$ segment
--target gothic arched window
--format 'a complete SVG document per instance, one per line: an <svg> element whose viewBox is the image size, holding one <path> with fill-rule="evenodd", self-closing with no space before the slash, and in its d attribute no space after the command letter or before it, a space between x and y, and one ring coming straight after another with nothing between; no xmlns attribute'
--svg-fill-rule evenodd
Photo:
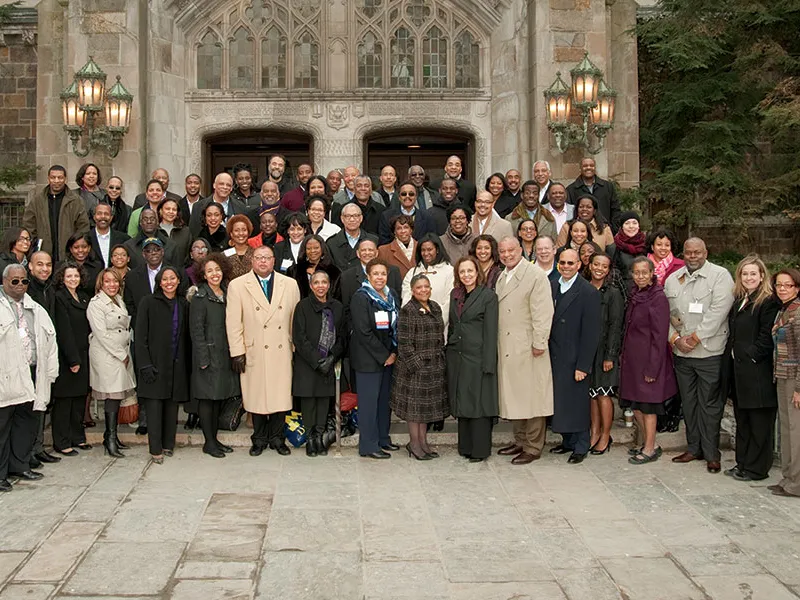
<svg viewBox="0 0 800 600"><path fill-rule="evenodd" d="M305 32L296 42L294 48L294 88L315 88L319 87L319 45L316 40L310 32Z"/></svg>
<svg viewBox="0 0 800 600"><path fill-rule="evenodd" d="M222 59L222 47L216 35L212 32L208 30L202 38L196 52L197 62L197 85L198 89L217 89L221 88Z"/></svg>
<svg viewBox="0 0 800 600"><path fill-rule="evenodd" d="M261 42L261 87L268 89L278 89L286 87L286 76L287 46L286 37L282 35L278 28L273 26L267 32Z"/></svg>
<svg viewBox="0 0 800 600"><path fill-rule="evenodd" d="M382 87L383 77L383 46L372 32L368 31L363 37L358 46L358 87L365 88L378 88Z"/></svg>
<svg viewBox="0 0 800 600"><path fill-rule="evenodd" d="M454 43L455 67L455 86L458 88L474 88L479 87L480 72L479 71L479 45L474 41L473 37L469 31L463 31L456 39Z"/></svg>
<svg viewBox="0 0 800 600"><path fill-rule="evenodd" d="M427 31L423 40L423 87L428 88L443 88L447 87L447 41L438 27L434 26Z"/></svg>
<svg viewBox="0 0 800 600"><path fill-rule="evenodd" d="M415 45L414 39L410 31L404 27L400 27L396 31L391 41L391 87L410 88L414 87Z"/></svg>
<svg viewBox="0 0 800 600"><path fill-rule="evenodd" d="M242 88L252 88L254 85L253 79L254 71L254 57L253 38L245 28L241 26L234 33L229 46L229 87L233 89Z"/></svg>

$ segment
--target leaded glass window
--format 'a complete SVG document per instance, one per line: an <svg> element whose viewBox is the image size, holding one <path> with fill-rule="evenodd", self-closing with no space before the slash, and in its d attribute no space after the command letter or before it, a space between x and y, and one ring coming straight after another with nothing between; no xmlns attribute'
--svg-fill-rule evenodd
<svg viewBox="0 0 800 600"><path fill-rule="evenodd" d="M217 89L221 88L222 59L222 46L214 32L208 31L202 38L200 44L197 49L197 85L198 89Z"/></svg>
<svg viewBox="0 0 800 600"><path fill-rule="evenodd" d="M399 27L395 33L391 42L391 87L409 88L414 87L415 43L410 31L404 27Z"/></svg>
<svg viewBox="0 0 800 600"><path fill-rule="evenodd" d="M364 35L361 42L358 46L358 87L365 88L378 88L382 87L383 47L374 34L370 31Z"/></svg>
<svg viewBox="0 0 800 600"><path fill-rule="evenodd" d="M460 88L474 88L479 87L480 74L479 69L479 46L474 40L470 32L464 30L456 39L454 43L455 67L455 87Z"/></svg>
<svg viewBox="0 0 800 600"><path fill-rule="evenodd" d="M244 27L239 27L235 32L229 46L229 87L232 89L253 88L254 84L253 80L254 70L254 62L253 39Z"/></svg>
<svg viewBox="0 0 800 600"><path fill-rule="evenodd" d="M319 87L319 46L316 40L310 32L306 32L298 40L294 48L294 88L315 88Z"/></svg>
<svg viewBox="0 0 800 600"><path fill-rule="evenodd" d="M267 32L261 43L261 88L278 89L286 87L286 76L287 44L286 39L277 28L273 26Z"/></svg>
<svg viewBox="0 0 800 600"><path fill-rule="evenodd" d="M443 88L447 87L447 42L439 28L435 26L429 29L423 39L423 87L428 88Z"/></svg>

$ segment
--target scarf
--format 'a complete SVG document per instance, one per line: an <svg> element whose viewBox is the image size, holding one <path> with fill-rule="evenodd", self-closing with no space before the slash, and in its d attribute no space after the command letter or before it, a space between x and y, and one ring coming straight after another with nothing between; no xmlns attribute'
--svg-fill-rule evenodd
<svg viewBox="0 0 800 600"><path fill-rule="evenodd" d="M647 257L655 266L655 275L659 284L663 286L667 274L674 261L674 256L671 251L663 260L659 261L656 258L652 253L648 254Z"/></svg>
<svg viewBox="0 0 800 600"><path fill-rule="evenodd" d="M318 350L322 358L327 357L336 339L336 334L333 313L329 305L325 304L321 310L322 319L322 323L318 345Z"/></svg>
<svg viewBox="0 0 800 600"><path fill-rule="evenodd" d="M617 249L633 256L643 255L645 248L645 234L641 231L632 237L625 235L620 229L614 237L614 242Z"/></svg>
<svg viewBox="0 0 800 600"><path fill-rule="evenodd" d="M384 300L380 295L372 286L367 278L362 284L358 291L366 293L372 303L382 310L389 313L390 331L390 335L393 345L397 347L397 312L398 312L394 298L390 291L386 290L387 298Z"/></svg>

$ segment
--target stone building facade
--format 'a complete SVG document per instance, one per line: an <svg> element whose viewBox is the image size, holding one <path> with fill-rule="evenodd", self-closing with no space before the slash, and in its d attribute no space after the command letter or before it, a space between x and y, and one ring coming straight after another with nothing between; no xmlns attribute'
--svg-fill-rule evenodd
<svg viewBox="0 0 800 600"><path fill-rule="evenodd" d="M112 79L117 73L134 96L131 127L120 153L113 161L99 153L86 158L125 178L128 199L138 192L150 171L160 165L172 172L175 190L181 189L181 175L194 171L208 176L237 144L252 154L291 142L322 172L352 164L367 168L380 158L377 148L410 151L429 142L452 142L463 151L468 178L481 182L491 173L518 167L530 178L534 159L545 159L551 162L555 179L572 180L577 174L581 150L559 154L547 129L542 92L554 81L557 70L566 73L585 53L605 72L608 84L619 92L615 126L598 158L598 170L625 185L636 184L639 174L636 46L629 31L636 21L636 0L40 0L39 6L36 159L41 166L61 162L73 174L83 161L72 154L62 127L59 94L90 55Z"/></svg>

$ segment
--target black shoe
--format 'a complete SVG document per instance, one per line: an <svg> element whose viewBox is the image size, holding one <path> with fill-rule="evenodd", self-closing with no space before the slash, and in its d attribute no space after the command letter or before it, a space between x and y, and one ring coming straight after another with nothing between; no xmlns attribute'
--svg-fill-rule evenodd
<svg viewBox="0 0 800 600"><path fill-rule="evenodd" d="M253 457L260 456L263 452L264 448L260 446L252 445L249 451L250 456L255 456Z"/></svg>
<svg viewBox="0 0 800 600"><path fill-rule="evenodd" d="M571 449L567 448L562 444L560 444L548 450L550 453L559 454L565 454L571 452Z"/></svg>
<svg viewBox="0 0 800 600"><path fill-rule="evenodd" d="M29 465L31 469L36 469L41 468L43 463L34 457L33 456L29 462Z"/></svg>
<svg viewBox="0 0 800 600"><path fill-rule="evenodd" d="M135 432L138 435L147 435L148 431L146 426L140 426L142 425L138 426Z"/></svg>
<svg viewBox="0 0 800 600"><path fill-rule="evenodd" d="M745 481L745 482L754 480L755 479L745 472L740 470L732 474L733 479L740 481Z"/></svg>
<svg viewBox="0 0 800 600"><path fill-rule="evenodd" d="M428 454L423 452L421 455L416 454L413 449L409 442L405 447L408 453L409 457L414 457L417 461L427 460L431 460L434 458Z"/></svg>
<svg viewBox="0 0 800 600"><path fill-rule="evenodd" d="M46 451L43 451L36 454L35 457L38 460L43 463L53 463L60 462L61 458L50 454Z"/></svg>
<svg viewBox="0 0 800 600"><path fill-rule="evenodd" d="M361 454L360 456L373 459L387 459L391 457L391 455L385 452L374 452L376 453Z"/></svg>
<svg viewBox="0 0 800 600"><path fill-rule="evenodd" d="M316 433L317 445L317 452L319 456L327 456L328 450L325 442L324 433Z"/></svg>
<svg viewBox="0 0 800 600"><path fill-rule="evenodd" d="M6 479L2 479L4 480L0 480L0 492L8 492L12 491L13 487L12 484Z"/></svg>
<svg viewBox="0 0 800 600"><path fill-rule="evenodd" d="M291 450L285 443L284 441L279 444L270 444L270 448L274 449L278 454L282 456L286 456L291 454Z"/></svg>
<svg viewBox="0 0 800 600"><path fill-rule="evenodd" d="M234 451L232 447L217 441L217 445L220 450L225 453L231 453Z"/></svg>
<svg viewBox="0 0 800 600"><path fill-rule="evenodd" d="M123 458L126 456L120 450L118 443L118 408L115 410L107 405L105 412L104 434L103 439L104 454L109 455L115 458Z"/></svg>
<svg viewBox="0 0 800 600"><path fill-rule="evenodd" d="M225 458L225 453L219 449L218 448L214 448L210 450L203 448L203 453L207 454L215 458Z"/></svg>
<svg viewBox="0 0 800 600"><path fill-rule="evenodd" d="M737 464L734 466L724 471L724 475L733 477L736 474L740 474L742 473Z"/></svg>
<svg viewBox="0 0 800 600"><path fill-rule="evenodd" d="M610 449L613 443L613 437L609 437L609 440L605 448L601 450L597 449L596 447L590 450L591 455L601 455L611 451L610 450Z"/></svg>
<svg viewBox="0 0 800 600"><path fill-rule="evenodd" d="M64 451L57 449L54 448L54 451L65 456L73 457L78 456L79 456L79 452L73 448L67 451Z"/></svg>
<svg viewBox="0 0 800 600"><path fill-rule="evenodd" d="M173 457L174 455L174 450L170 449L163 449L162 451L165 457Z"/></svg>
<svg viewBox="0 0 800 600"><path fill-rule="evenodd" d="M306 443L306 455L309 457L316 457L318 454L317 450L316 437L308 437Z"/></svg>
<svg viewBox="0 0 800 600"><path fill-rule="evenodd" d="M121 442L118 436L116 438L116 442L118 449L123 450L125 450L130 449L130 446L125 444Z"/></svg>
<svg viewBox="0 0 800 600"><path fill-rule="evenodd" d="M90 450L94 447L92 445L84 442L85 443L77 444L76 446L78 449L86 451Z"/></svg>
<svg viewBox="0 0 800 600"><path fill-rule="evenodd" d="M397 451L401 448L400 447L399 445L393 443L389 443L389 444L382 446L381 447L382 450L387 451Z"/></svg>
<svg viewBox="0 0 800 600"><path fill-rule="evenodd" d="M567 463L574 464L578 464L582 462L586 458L586 454L578 454L573 452L569 458Z"/></svg>
<svg viewBox="0 0 800 600"><path fill-rule="evenodd" d="M477 463L482 462L486 460L485 458L478 458L470 457L469 460L470 463Z"/></svg>
<svg viewBox="0 0 800 600"><path fill-rule="evenodd" d="M199 420L199 416L195 413L189 413L186 421L184 425L184 430L192 430L196 428L198 424Z"/></svg>
<svg viewBox="0 0 800 600"><path fill-rule="evenodd" d="M9 473L9 475L21 479L29 481L37 481L43 478L44 476L42 473L34 471L29 470L19 473Z"/></svg>

